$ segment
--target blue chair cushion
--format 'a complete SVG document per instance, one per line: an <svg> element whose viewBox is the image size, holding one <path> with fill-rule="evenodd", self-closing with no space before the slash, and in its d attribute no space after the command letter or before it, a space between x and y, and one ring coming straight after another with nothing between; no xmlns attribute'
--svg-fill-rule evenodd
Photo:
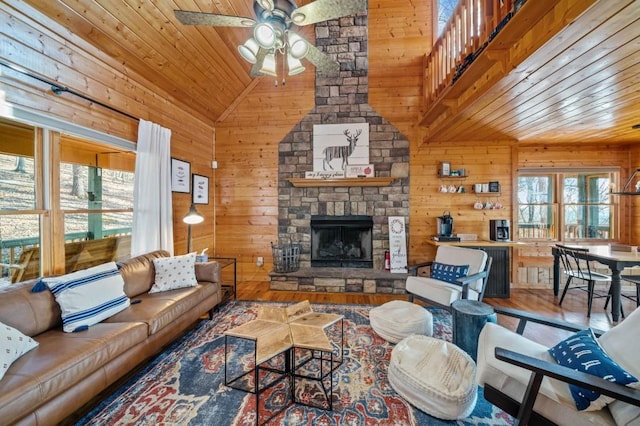
<svg viewBox="0 0 640 426"><path fill-rule="evenodd" d="M597 341L591 329L587 329L578 332L549 349L549 352L558 364L617 383L625 385L638 382L638 379L626 371L611 358L607 354ZM570 390L578 410L600 410L613 399L602 395L597 392L585 389L576 385L569 384Z"/></svg>
<svg viewBox="0 0 640 426"><path fill-rule="evenodd" d="M456 280L459 278L467 276L469 269L469 265L451 265L438 262L434 261L431 266L431 278L432 278L454 284L459 284Z"/></svg>

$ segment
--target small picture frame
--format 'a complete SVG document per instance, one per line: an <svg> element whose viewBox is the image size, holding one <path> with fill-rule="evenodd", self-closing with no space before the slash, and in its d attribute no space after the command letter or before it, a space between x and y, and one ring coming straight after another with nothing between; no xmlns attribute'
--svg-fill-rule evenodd
<svg viewBox="0 0 640 426"><path fill-rule="evenodd" d="M194 174L192 176L193 187L192 196L192 204L202 204L204 205L209 204L209 178L206 176Z"/></svg>
<svg viewBox="0 0 640 426"><path fill-rule="evenodd" d="M496 193L500 192L500 185L498 181L492 181L490 182L489 183L489 192Z"/></svg>
<svg viewBox="0 0 640 426"><path fill-rule="evenodd" d="M185 161L180 160L175 158L171 158L171 188L172 192L187 193L191 193L190 186L191 181L190 176L191 176L190 169L190 163Z"/></svg>
<svg viewBox="0 0 640 426"><path fill-rule="evenodd" d="M441 162L439 172L440 176L450 176L451 172L451 166L449 162Z"/></svg>

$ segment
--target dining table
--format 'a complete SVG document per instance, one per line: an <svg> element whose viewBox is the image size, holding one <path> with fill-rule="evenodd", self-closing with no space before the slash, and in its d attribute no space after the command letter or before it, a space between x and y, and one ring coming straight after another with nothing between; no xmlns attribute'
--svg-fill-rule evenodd
<svg viewBox="0 0 640 426"><path fill-rule="evenodd" d="M640 266L640 256L638 252L630 247L609 244L605 245L586 245L562 244L566 247L572 248L587 249L587 252L576 252L579 258L589 261L595 261L608 266L611 272L611 311L612 319L615 323L619 321L621 310L621 277L622 271L626 268L636 266ZM559 252L558 247L552 247L553 261L553 287L554 295L558 295L559 291L560 275L560 267Z"/></svg>

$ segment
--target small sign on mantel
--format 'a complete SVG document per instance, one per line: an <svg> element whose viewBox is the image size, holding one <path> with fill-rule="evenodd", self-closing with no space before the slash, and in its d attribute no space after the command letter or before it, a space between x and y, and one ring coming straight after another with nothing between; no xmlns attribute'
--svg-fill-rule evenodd
<svg viewBox="0 0 640 426"><path fill-rule="evenodd" d="M344 178L345 176L343 170L337 170L335 171L309 171L305 172L305 179L327 179Z"/></svg>
<svg viewBox="0 0 640 426"><path fill-rule="evenodd" d="M347 178L368 177L374 177L374 164L362 164L360 165L347 165L346 168L345 174Z"/></svg>

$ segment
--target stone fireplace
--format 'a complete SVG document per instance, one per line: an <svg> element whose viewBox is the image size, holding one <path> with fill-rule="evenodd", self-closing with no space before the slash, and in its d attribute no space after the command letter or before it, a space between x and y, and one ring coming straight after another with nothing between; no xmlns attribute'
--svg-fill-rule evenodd
<svg viewBox="0 0 640 426"><path fill-rule="evenodd" d="M278 237L280 241L293 241L301 244L300 271L288 274L271 274L271 288L284 290L386 293L404 293L404 276L384 272L384 256L388 246L388 216L401 216L407 219L407 234L409 238L409 140L368 104L367 16L358 16L316 23L316 46L341 64L339 76L326 77L316 72L315 96L316 106L286 136L279 144L278 199L279 214ZM395 177L390 185L373 186L309 185L295 187L288 179L304 178L306 172L313 171L313 126L319 124L341 124L346 123L369 123L369 163L373 164L376 177ZM311 224L313 218L322 217L329 220L340 219L345 216L370 217L370 263L367 268L355 268L353 264L317 268L312 258L313 246ZM363 254L368 248L358 247Z"/></svg>

